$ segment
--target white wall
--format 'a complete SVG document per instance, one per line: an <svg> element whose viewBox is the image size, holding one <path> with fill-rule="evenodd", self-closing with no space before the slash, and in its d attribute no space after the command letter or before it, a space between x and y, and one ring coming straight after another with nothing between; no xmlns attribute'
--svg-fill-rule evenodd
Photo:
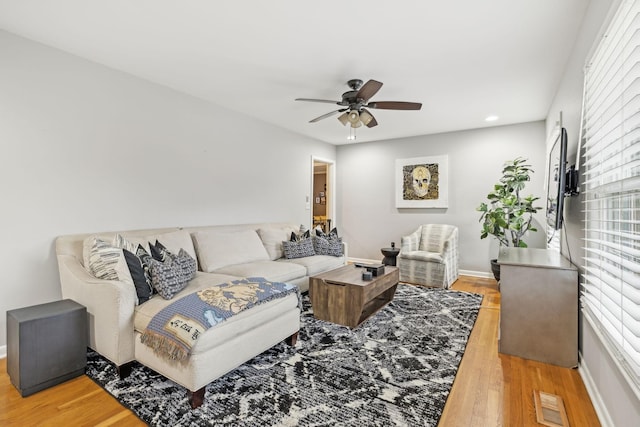
<svg viewBox="0 0 640 427"><path fill-rule="evenodd" d="M545 134L544 121L516 125L502 126L370 143L338 146L337 178L339 199L338 206L339 225L344 231L344 236L349 245L349 255L356 258L373 259L383 259L379 248L388 247L392 240L399 246L401 237L414 231L422 223L446 223L459 226L460 269L490 275L489 259L497 257L497 245L494 239L480 239L479 214L476 209L500 177L504 162L520 156L528 158L535 171L523 193L543 197L543 190L545 163ZM448 155L449 169L449 209L396 209L395 204L395 159ZM532 247L544 247L544 231L538 226L541 231L524 240ZM545 206L542 199L539 206ZM539 221L544 218L541 213Z"/></svg>
<svg viewBox="0 0 640 427"><path fill-rule="evenodd" d="M622 426L640 426L640 402L628 385L607 350L605 344L587 321L581 315L580 320L580 371L587 385L593 402L603 425ZM569 140L570 163L575 162L575 156L577 151L583 88L583 68L593 47L598 41L603 25L607 22L611 7L616 8L620 0L599 0L591 1L570 58L546 120L548 131L553 127L560 111L563 111L563 124L567 129ZM562 234L562 249L565 256L571 255L572 261L581 269L584 253L581 248L583 235L582 228L582 197L572 197L566 199L564 217L567 231Z"/></svg>
<svg viewBox="0 0 640 427"><path fill-rule="evenodd" d="M2 240L0 251L3 278L0 282L0 350L6 343L6 310L52 301L61 297L54 247L55 236L72 233L172 226L278 221L290 221L309 224L310 212L305 209L305 198L310 192L311 155L335 160L335 147L291 133L194 98L10 34L0 30L0 185Z"/></svg>

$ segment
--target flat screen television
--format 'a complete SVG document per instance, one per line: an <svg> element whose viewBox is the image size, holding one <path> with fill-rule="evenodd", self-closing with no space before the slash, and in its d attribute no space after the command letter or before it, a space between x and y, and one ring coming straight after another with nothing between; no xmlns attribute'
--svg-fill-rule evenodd
<svg viewBox="0 0 640 427"><path fill-rule="evenodd" d="M562 127L550 151L548 161L547 188L546 219L549 226L555 229L560 229L562 225L566 179L567 135L566 129Z"/></svg>

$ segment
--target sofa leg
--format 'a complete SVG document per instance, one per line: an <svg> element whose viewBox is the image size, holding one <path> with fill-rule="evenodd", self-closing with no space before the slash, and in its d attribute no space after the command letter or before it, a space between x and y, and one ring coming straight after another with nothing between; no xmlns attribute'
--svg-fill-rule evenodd
<svg viewBox="0 0 640 427"><path fill-rule="evenodd" d="M131 373L133 362L128 362L124 364L116 367L118 373L121 380L127 378Z"/></svg>
<svg viewBox="0 0 640 427"><path fill-rule="evenodd" d="M196 391L191 392L193 391L188 390L187 395L188 393L188 398L190 405L192 409L195 409L202 405L204 401L205 392L206 386L199 389Z"/></svg>
<svg viewBox="0 0 640 427"><path fill-rule="evenodd" d="M286 337L285 341L288 345L293 347L294 346L296 345L299 332L300 331L296 331L296 332L287 338Z"/></svg>

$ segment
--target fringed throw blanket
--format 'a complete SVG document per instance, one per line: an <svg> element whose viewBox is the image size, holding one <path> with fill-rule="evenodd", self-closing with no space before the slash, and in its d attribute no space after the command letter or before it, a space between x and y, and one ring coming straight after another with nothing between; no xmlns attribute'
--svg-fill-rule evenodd
<svg viewBox="0 0 640 427"><path fill-rule="evenodd" d="M300 295L297 286L280 282L272 282L260 277L252 277L222 284L196 292L183 297L163 309L154 316L141 337L141 342L154 349L156 353L167 359L181 362L186 361L192 348L203 333L208 329L220 323L238 313L262 303L294 293L298 293L298 301L300 301Z"/></svg>

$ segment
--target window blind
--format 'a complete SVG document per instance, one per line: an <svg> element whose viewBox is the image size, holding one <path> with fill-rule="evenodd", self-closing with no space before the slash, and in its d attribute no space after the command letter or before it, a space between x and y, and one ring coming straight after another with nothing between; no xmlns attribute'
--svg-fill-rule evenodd
<svg viewBox="0 0 640 427"><path fill-rule="evenodd" d="M636 393L640 391L640 1L626 1L622 2L585 70L585 93L583 117L584 170L583 181L585 233L584 241L584 268L581 281L581 305L585 317L599 333Z"/></svg>

